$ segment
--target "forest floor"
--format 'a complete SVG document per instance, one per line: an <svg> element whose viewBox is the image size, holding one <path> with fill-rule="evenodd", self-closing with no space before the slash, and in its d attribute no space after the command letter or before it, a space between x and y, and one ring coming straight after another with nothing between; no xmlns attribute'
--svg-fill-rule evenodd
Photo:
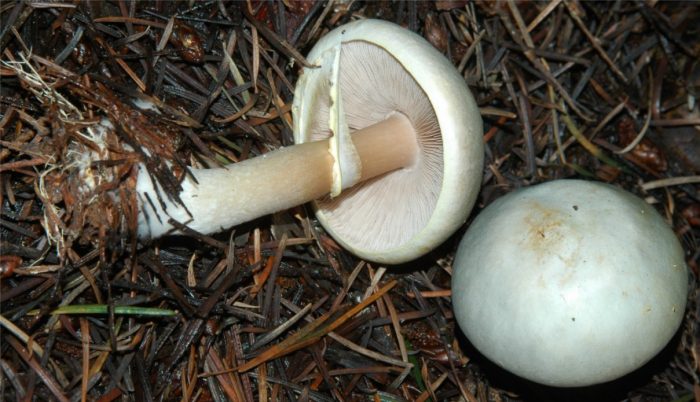
<svg viewBox="0 0 700 402"><path fill-rule="evenodd" d="M695 3L645 1L621 2L343 1L119 1L3 2L0 6L0 271L0 400L264 401L268 400L487 401L589 400L700 401L700 334L697 283L700 231L700 7ZM454 322L450 294L451 267L455 249L469 222L439 248L416 261L399 266L385 266L358 259L335 242L316 221L311 207L301 205L210 236L194 233L146 242L137 241L136 167L145 160L168 194L175 194L185 166L215 166L244 160L293 143L291 107L295 85L310 47L333 28L362 17L389 20L423 36L453 63L473 92L484 120L485 165L481 191L470 220L495 199L515 189L561 178L585 178L614 184L644 198L670 223L683 245L692 279L686 317L678 334L660 356L632 375L602 386L582 389L551 389L523 381L495 367L470 346Z"/></svg>

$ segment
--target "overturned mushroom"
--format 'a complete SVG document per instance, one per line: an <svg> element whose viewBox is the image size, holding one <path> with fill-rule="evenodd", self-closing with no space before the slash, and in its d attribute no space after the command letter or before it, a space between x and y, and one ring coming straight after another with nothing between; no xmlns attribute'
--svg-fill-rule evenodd
<svg viewBox="0 0 700 402"><path fill-rule="evenodd" d="M610 185L576 180L557 180L508 194L487 207L474 221L459 246L453 269L452 292L455 317L468 339L487 357L500 366L524 378L547 385L560 387L585 386L614 380L640 367L662 350L677 330L683 318L688 287L688 274L681 245L673 232L657 212L641 199Z"/></svg>
<svg viewBox="0 0 700 402"><path fill-rule="evenodd" d="M478 109L463 79L446 59L421 37L394 24L376 20L361 20L339 27L321 39L308 56L308 60L319 68L305 69L297 85L293 107L295 139L298 144L219 169L194 170L182 183L181 205L171 200L158 201L156 186L145 171L139 176L138 190L142 200L138 234L144 238L160 236L173 230L168 218L185 223L194 230L211 233L315 199L319 220L338 241L358 256L385 263L400 263L422 255L443 241L464 222L474 202L480 183L483 158L482 127Z"/></svg>

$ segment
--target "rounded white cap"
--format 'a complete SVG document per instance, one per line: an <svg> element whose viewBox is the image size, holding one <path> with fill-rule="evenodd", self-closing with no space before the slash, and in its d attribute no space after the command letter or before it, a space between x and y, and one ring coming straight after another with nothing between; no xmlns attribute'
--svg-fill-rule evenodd
<svg viewBox="0 0 700 402"><path fill-rule="evenodd" d="M684 314L688 285L688 276L683 250L676 236L659 214L648 204L627 192L606 184L575 180L558 180L516 191L496 200L476 218L459 246L453 269L452 298L456 318L465 335L484 355L503 368L532 381L558 387L584 386L611 381L637 369L661 351L678 329Z"/></svg>
<svg viewBox="0 0 700 402"><path fill-rule="evenodd" d="M349 188L337 183L333 194L343 191L338 196L316 201L317 218L330 234L347 249L360 257L379 262L395 264L412 260L428 252L444 241L464 223L475 201L481 183L483 162L482 122L478 108L464 80L448 60L420 36L389 22L377 20L359 20L337 28L322 38L306 58L320 69L306 69L297 83L293 105L295 141L299 143L333 137L342 137L344 125L351 131L363 128L383 120L393 113L400 113L408 117L417 133L421 154L414 166L398 170ZM345 148L343 138L334 138ZM340 166L341 172L353 171ZM339 163L345 163L341 153Z"/></svg>

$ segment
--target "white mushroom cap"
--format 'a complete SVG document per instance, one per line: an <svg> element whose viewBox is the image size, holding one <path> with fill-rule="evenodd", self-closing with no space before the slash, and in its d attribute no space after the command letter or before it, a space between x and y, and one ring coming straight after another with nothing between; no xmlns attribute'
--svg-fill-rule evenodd
<svg viewBox="0 0 700 402"><path fill-rule="evenodd" d="M453 269L452 296L456 319L464 333L477 349L498 365L529 380L552 386L585 386L613 380L637 369L656 355L672 338L683 318L688 286L688 275L682 248L673 232L657 212L641 199L610 185L576 180L559 180L513 192L495 201L476 218L459 246Z"/></svg>
<svg viewBox="0 0 700 402"><path fill-rule="evenodd" d="M333 136L338 142L339 151L333 194L342 194L315 202L318 219L339 243L358 256L383 263L400 263L421 256L441 243L465 222L476 198L481 183L483 160L482 123L478 108L463 79L447 59L421 37L392 23L376 20L360 20L337 28L321 39L307 57L311 63L323 66L317 71L307 69L297 83L293 107L295 140L299 142L313 141ZM353 162L352 144L345 141L344 130L352 131L366 127L383 120L396 112L405 115L412 123L421 152L413 166L392 172L352 187L358 168Z"/></svg>

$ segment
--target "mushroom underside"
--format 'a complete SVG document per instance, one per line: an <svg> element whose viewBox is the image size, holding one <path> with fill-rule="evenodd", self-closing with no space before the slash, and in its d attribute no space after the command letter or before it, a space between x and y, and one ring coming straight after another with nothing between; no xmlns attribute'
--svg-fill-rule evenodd
<svg viewBox="0 0 700 402"><path fill-rule="evenodd" d="M426 226L433 212L440 193L443 174L443 146L439 124L431 103L425 93L413 78L396 59L379 46L362 41L352 41L343 44L341 52L340 90L350 132L372 125L385 119L393 113L401 113L409 119L415 130L420 151L413 165L380 176L357 185L344 191L335 198L326 197L315 202L326 227L350 245L363 250L376 251L400 247ZM310 141L326 139L332 135L328 127L328 118L331 105L330 99L323 97L318 102L314 121L311 125Z"/></svg>

